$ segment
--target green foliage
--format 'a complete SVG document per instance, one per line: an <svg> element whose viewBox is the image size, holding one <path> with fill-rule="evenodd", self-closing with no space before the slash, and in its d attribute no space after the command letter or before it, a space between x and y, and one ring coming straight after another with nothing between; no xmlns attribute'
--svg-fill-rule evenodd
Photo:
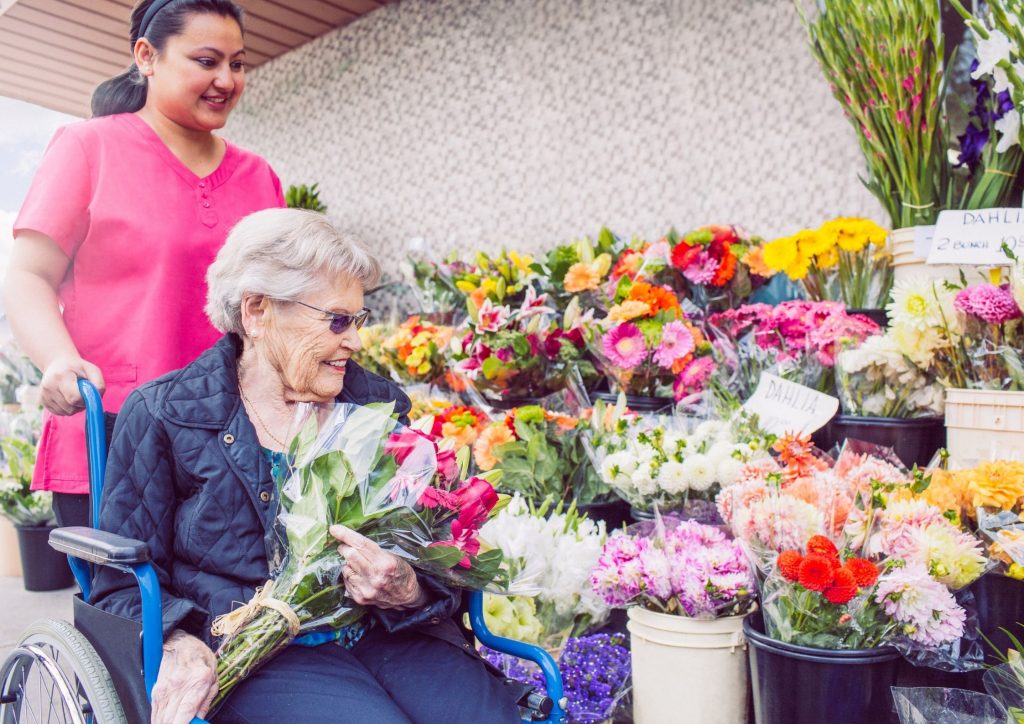
<svg viewBox="0 0 1024 724"><path fill-rule="evenodd" d="M315 183L310 186L304 184L298 185L292 185L288 187L285 193L286 204L288 208L308 209L316 212L325 213L328 208L320 201L318 184Z"/></svg>
<svg viewBox="0 0 1024 724"><path fill-rule="evenodd" d="M17 525L35 526L47 524L53 520L52 498L50 493L43 491L31 491L31 485L36 458L36 446L16 437L7 437L0 440L0 447L4 460L4 468L0 478L0 514Z"/></svg>

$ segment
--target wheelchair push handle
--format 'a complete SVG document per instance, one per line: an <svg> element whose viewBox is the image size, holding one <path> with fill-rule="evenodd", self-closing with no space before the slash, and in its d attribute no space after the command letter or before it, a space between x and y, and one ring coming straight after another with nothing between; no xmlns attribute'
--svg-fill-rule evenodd
<svg viewBox="0 0 1024 724"><path fill-rule="evenodd" d="M99 521L99 506L104 478L107 449L103 407L100 393L88 379L78 378L78 387L85 405L86 427L86 442L90 483L91 521L94 528Z"/></svg>

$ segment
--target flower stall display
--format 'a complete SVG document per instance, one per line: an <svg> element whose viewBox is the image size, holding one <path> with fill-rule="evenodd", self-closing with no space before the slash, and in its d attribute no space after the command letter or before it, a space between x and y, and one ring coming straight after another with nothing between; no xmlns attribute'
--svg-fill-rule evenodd
<svg viewBox="0 0 1024 724"><path fill-rule="evenodd" d="M671 265L684 279L682 287L697 306L706 312L731 308L743 303L755 289L767 282L764 266L757 264L752 252L760 246L762 240L733 225L709 225L693 230L681 236L672 229L665 238L671 246Z"/></svg>
<svg viewBox="0 0 1024 724"><path fill-rule="evenodd" d="M823 0L816 15L810 18L799 5L811 48L834 95L855 130L867 167L867 187L887 211L893 229L933 223L943 202L942 178L948 165L942 102L944 40L941 29L939 4L928 2L891 3L887 0Z"/></svg>
<svg viewBox="0 0 1024 724"><path fill-rule="evenodd" d="M893 281L892 254L887 248L888 232L871 220L860 218L836 218L825 223L817 229L804 229L795 234L770 241L763 245L763 257L765 265L774 272L784 272L790 279L801 283L809 299L813 301L838 301L855 310L880 309L885 306Z"/></svg>
<svg viewBox="0 0 1024 724"><path fill-rule="evenodd" d="M517 493L500 512L483 526L479 535L488 545L501 552L513 595L504 603L496 604L494 600L505 596L485 594L485 615L490 611L487 621L554 651L560 650L569 637L582 635L605 620L609 610L607 604L592 590L589 582L590 572L598 560L606 537L604 523L581 516L572 505L563 510L561 505L552 506L550 500L535 506ZM511 629L502 619L502 612L510 605L515 608L518 626ZM522 596L531 596L532 604L523 604Z"/></svg>
<svg viewBox="0 0 1024 724"><path fill-rule="evenodd" d="M859 343L881 331L878 325L866 317L849 314L840 302L813 302L800 300L783 302L777 305L757 304L746 305L712 315L708 321L714 340L714 352L719 364L710 384L723 409L734 409L754 393L762 371L770 371L779 376L829 394L835 391L834 368L837 356L842 349Z"/></svg>
<svg viewBox="0 0 1024 724"><path fill-rule="evenodd" d="M619 281L607 318L590 322L587 329L588 343L615 392L622 392L632 396L681 400L701 393L715 365L710 346L701 331L683 312L677 295L668 286L656 286L643 281L634 281L625 277Z"/></svg>
<svg viewBox="0 0 1024 724"><path fill-rule="evenodd" d="M453 252L445 259L439 262L430 261L410 255L400 267L406 281L416 293L420 309L425 316L439 323L455 325L461 322L465 314L466 292L457 285L457 281L462 280L473 272L472 266L458 259L457 254Z"/></svg>
<svg viewBox="0 0 1024 724"><path fill-rule="evenodd" d="M445 351L453 335L453 327L436 324L418 315L413 315L397 326L381 340L376 342L377 352L397 380L405 384L440 384L446 375L447 367Z"/></svg>
<svg viewBox="0 0 1024 724"><path fill-rule="evenodd" d="M713 502L717 492L734 484L745 464L768 456L768 449L774 438L759 429L754 420L739 412L730 422L704 421L688 432L682 420L644 416L629 416L622 411L605 432L592 433L590 448L594 465L604 482L630 503L636 511L669 511L678 510L705 522L717 522Z"/></svg>
<svg viewBox="0 0 1024 724"><path fill-rule="evenodd" d="M449 447L456 452L465 447L472 446L489 423L489 418L479 409L472 406L462 405L455 405L445 402L444 406L434 411L430 416L430 427L427 431L438 443L439 447ZM415 421L411 413L410 418Z"/></svg>
<svg viewBox="0 0 1024 724"><path fill-rule="evenodd" d="M503 490L521 494L530 500L539 502L548 499L567 502L576 498L575 487L585 473L586 459L576 440L582 426L576 416L551 411L539 405L526 405L511 410L482 429L472 447L473 459L478 469L486 472L496 468L501 468L500 486Z"/></svg>
<svg viewBox="0 0 1024 724"><path fill-rule="evenodd" d="M218 705L239 682L301 634L313 631L341 631L344 627L358 625L366 610L346 598L336 540L328 529L341 525L359 532L386 548L399 551L410 564L454 586L479 589L504 582L501 551L482 548L478 532L495 511L498 498L489 481L478 477L462 481L453 455L442 455L428 438L395 422L392 403L361 406L344 403L329 407L305 406L298 412L306 416L290 449L293 462L281 489L280 534L272 560L273 576L248 604L215 620L212 633L221 639L217 651Z"/></svg>
<svg viewBox="0 0 1024 724"><path fill-rule="evenodd" d="M843 350L838 356L836 362L837 390L844 413L852 416L894 418L900 419L941 415L943 411L944 389L928 372L918 367L904 355L892 334L870 336L858 346Z"/></svg>
<svg viewBox="0 0 1024 724"><path fill-rule="evenodd" d="M608 298L614 297L619 284L625 279L632 281L641 281L657 286L672 286L676 278L671 263L671 246L668 239L664 238L652 243L635 236L628 244L620 245L619 254L615 257L606 288Z"/></svg>
<svg viewBox="0 0 1024 724"><path fill-rule="evenodd" d="M565 310L571 301L581 296L592 301L600 298L608 280L614 258L622 245L608 228L601 228L594 243L587 237L565 244L559 245L550 250L540 263L542 285L558 309Z"/></svg>
<svg viewBox="0 0 1024 724"><path fill-rule="evenodd" d="M383 349L383 342L393 333L395 326L389 323L366 324L358 330L360 341L360 349L353 354L353 358L361 367L367 371L387 379L393 378L390 362Z"/></svg>
<svg viewBox="0 0 1024 724"><path fill-rule="evenodd" d="M630 652L623 634L593 634L568 639L558 660L559 669L562 675L568 724L596 724L613 720L630 690L631 676ZM483 647L481 652L485 659L515 680L530 684L539 691L546 692L546 682L537 665Z"/></svg>
<svg viewBox="0 0 1024 724"><path fill-rule="evenodd" d="M719 527L660 517L651 536L619 532L610 536L591 575L592 588L612 607L628 606L634 681L634 718L638 723L672 721L684 707L696 721L746 722L746 665L741 646L743 617L754 607L754 578L741 546L735 541L729 540Z"/></svg>

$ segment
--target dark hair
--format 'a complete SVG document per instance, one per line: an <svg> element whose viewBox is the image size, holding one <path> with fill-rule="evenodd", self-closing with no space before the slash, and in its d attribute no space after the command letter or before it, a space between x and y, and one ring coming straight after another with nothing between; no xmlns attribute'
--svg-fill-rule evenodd
<svg viewBox="0 0 1024 724"><path fill-rule="evenodd" d="M214 14L234 19L243 28L243 10L230 0L171 0L165 3L161 0L140 0L132 11L130 23L130 37L132 54L141 31L153 47L159 52L163 50L168 39L183 32L190 15L200 13ZM93 117L134 112L145 106L147 94L147 82L133 61L128 70L101 83L94 91L91 103ZM140 28L147 12L156 2L162 5L150 19L145 29Z"/></svg>

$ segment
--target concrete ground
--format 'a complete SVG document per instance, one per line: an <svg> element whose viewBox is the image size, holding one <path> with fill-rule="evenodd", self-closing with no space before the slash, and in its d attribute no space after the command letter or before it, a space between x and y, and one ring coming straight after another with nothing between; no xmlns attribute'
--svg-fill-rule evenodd
<svg viewBox="0 0 1024 724"><path fill-rule="evenodd" d="M43 618L56 618L70 621L72 616L72 596L77 591L77 587L47 592L29 592L25 590L21 577L0 576L0 660L3 660L14 647L24 630L30 623Z"/></svg>

